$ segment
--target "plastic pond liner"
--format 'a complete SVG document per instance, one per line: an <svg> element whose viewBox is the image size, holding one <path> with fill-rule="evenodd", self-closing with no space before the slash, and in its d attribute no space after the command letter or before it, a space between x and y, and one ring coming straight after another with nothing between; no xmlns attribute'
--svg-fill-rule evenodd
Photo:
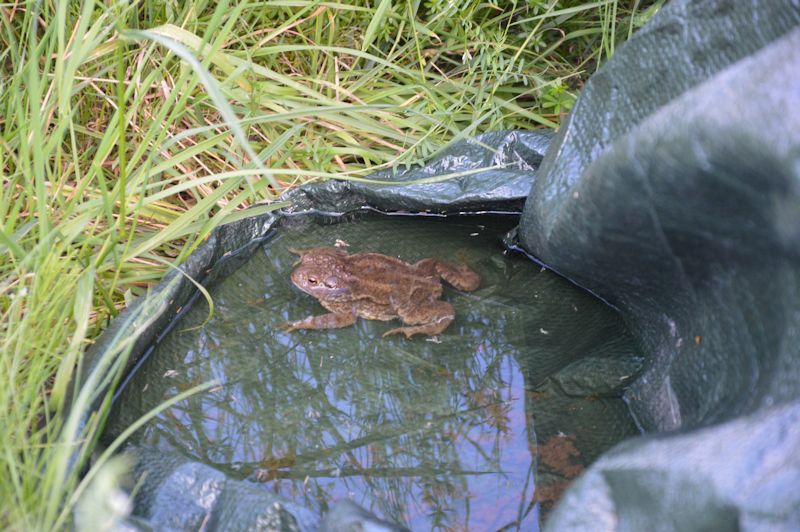
<svg viewBox="0 0 800 532"><path fill-rule="evenodd" d="M644 362L618 314L602 302L520 254L506 254L501 238L517 223L517 216L394 217L373 215L361 220L329 223L315 216L290 217L240 266L209 287L215 312L209 321L206 300L197 299L134 374L117 401L106 433L113 437L160 402L197 383L217 379L221 386L175 405L150 422L132 440L137 446L181 455L307 508L316 517L325 516L334 500L349 499L390 521L417 531L434 528L490 530L511 527L536 528L565 486L601 453L622 439L640 433L620 395ZM441 334L433 337L380 337L397 323L363 320L343 329L286 332L280 327L286 321L324 312L318 301L292 287L288 275L297 259L287 247L314 248L338 243L349 243L348 251L375 251L413 261L434 255L464 261L482 276L481 288L469 293L448 289L443 297L455 307L456 321ZM181 527L199 525L206 516L196 500L184 507L159 499L148 502L150 519L180 518ZM160 467L152 456L147 468Z"/></svg>
<svg viewBox="0 0 800 532"><path fill-rule="evenodd" d="M556 136L534 132L493 133L456 144L423 168L375 176L396 185L330 182L293 191L286 210L222 226L180 268L210 289L217 309L207 322L205 302L182 273L174 272L109 326L87 357L84 373L92 371L117 337L136 338L106 434L108 440L155 403L211 378L221 384L168 409L133 436L128 451L136 457L136 524L162 529L348 530L447 527L576 530L800 530L800 104L800 5L795 1L672 0L592 77ZM376 251L412 262L431 256L471 265L484 279L478 291L464 292L446 286L442 298L454 307L455 321L437 338L381 337L394 323L361 320L346 329L284 332L281 323L324 312L316 299L291 287L292 248L334 245L339 240L350 252ZM459 178L442 181L435 176L462 172ZM402 187L402 182L423 178L430 181Z"/></svg>

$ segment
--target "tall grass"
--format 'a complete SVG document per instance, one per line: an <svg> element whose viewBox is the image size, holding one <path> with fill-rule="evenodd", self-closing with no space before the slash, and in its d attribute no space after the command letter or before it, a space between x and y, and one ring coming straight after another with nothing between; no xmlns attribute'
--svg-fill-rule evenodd
<svg viewBox="0 0 800 532"><path fill-rule="evenodd" d="M105 409L80 433L75 426L100 382L112 379L120 364L112 360L76 390L77 408L67 416L65 399L85 350L113 316L164 275L164 261L180 263L217 225L271 209L282 191L312 179L360 177L379 168L419 163L455 140L500 128L555 127L589 73L664 2L628 1L398 0L352 1L288 0L228 2L152 0L107 2L86 1L0 2L0 373L0 528L49 529L67 524L82 493L108 493L81 481L70 457L90 457ZM90 475L104 486L112 482L95 467ZM125 343L120 339L116 355L123 356ZM263 204L243 214L242 208Z"/></svg>

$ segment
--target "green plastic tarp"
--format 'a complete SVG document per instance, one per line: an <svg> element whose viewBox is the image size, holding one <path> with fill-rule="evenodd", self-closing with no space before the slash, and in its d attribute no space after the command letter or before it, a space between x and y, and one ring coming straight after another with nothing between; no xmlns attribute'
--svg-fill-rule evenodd
<svg viewBox="0 0 800 532"><path fill-rule="evenodd" d="M800 4L795 1L695 1L672 1L589 81L567 122L559 132L540 167L520 224L520 243L551 267L615 305L651 357L650 365L625 394L643 429L655 434L623 444L597 462L570 491L549 523L551 529L655 530L800 530L800 159Z"/></svg>

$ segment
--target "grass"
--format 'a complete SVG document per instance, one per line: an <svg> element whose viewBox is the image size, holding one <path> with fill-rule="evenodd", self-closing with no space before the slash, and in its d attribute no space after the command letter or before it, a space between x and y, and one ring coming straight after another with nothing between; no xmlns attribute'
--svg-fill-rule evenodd
<svg viewBox="0 0 800 532"><path fill-rule="evenodd" d="M436 154L451 142L493 129L556 127L588 76L665 1L649 1L373 0L342 1L290 0L235 2L144 0L137 2L57 1L0 3L0 379L0 432L0 528L43 530L67 525L76 507L84 525L114 506L110 487L123 465L96 463L83 480L69 461L74 452L87 464L105 409L80 432L77 421L96 397L99 383L113 381L120 361L110 359L82 384L73 381L84 351L117 313L161 278L168 263L179 264L221 223L274 208L280 192L315 179L362 177L380 168L416 164ZM76 406L67 413L65 396L75 386ZM126 345L121 338L115 355L123 356ZM242 209L257 204L260 208L242 215Z"/></svg>

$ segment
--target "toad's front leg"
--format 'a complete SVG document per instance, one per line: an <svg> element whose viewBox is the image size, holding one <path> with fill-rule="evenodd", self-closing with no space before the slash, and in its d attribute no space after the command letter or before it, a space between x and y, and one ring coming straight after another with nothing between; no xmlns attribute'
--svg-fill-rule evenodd
<svg viewBox="0 0 800 532"><path fill-rule="evenodd" d="M322 315L310 316L304 319L284 324L283 328L288 332L300 329L329 329L346 327L355 324L357 317L356 313L330 313Z"/></svg>

